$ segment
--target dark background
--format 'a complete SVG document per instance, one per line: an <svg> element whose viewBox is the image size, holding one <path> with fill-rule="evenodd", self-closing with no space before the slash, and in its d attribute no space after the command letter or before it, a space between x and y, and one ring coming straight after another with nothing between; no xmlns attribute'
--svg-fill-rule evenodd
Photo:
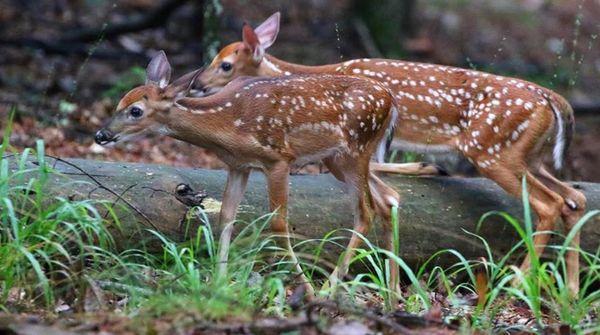
<svg viewBox="0 0 600 335"><path fill-rule="evenodd" d="M92 135L109 115L124 92L143 81L145 65L156 50L165 49L177 74L197 68L211 59L220 47L241 38L241 26L245 20L255 27L275 11L282 12L281 30L277 41L267 52L288 61L310 64L330 63L361 57L398 58L460 66L524 78L553 89L566 96L576 108L577 133L567 165L566 177L578 180L600 181L600 44L600 2L589 0L567 1L526 0L512 1L490 0L440 0L428 1L406 0L291 0L287 1L227 0L126 0L120 1L84 0L31 1L1 0L0 5L0 120L4 131L11 108L15 107L16 113L10 142L17 148L32 146L37 138L44 138L48 152L66 157L86 157L99 159L155 162L174 165L216 168L223 166L213 156L203 150L169 139L147 139L108 150L93 144Z"/></svg>

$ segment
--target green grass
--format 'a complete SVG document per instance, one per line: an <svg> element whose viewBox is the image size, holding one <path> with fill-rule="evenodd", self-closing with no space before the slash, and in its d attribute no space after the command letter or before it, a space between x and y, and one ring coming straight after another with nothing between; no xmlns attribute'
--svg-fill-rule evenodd
<svg viewBox="0 0 600 335"><path fill-rule="evenodd" d="M2 299L6 300L11 292L20 291L24 301L31 299L42 300L48 308L55 302L55 297L62 291L81 288L85 284L87 274L114 256L105 250L111 250L113 243L112 237L107 229L111 224L105 224L95 205L102 207L102 203L93 203L89 201L71 201L58 197L49 201L43 188L50 174L50 170L45 163L42 141L37 142L37 151L25 150L13 160L19 163L16 171L11 171L7 159L2 159L0 166L0 219L1 223L0 238L0 277L2 281ZM23 168L32 153L39 164L35 170Z"/></svg>
<svg viewBox="0 0 600 335"><path fill-rule="evenodd" d="M118 313L142 321L160 317L188 316L193 320L250 319L256 315L285 316L293 312L285 300L294 281L288 258L266 229L271 216L267 215L249 223L240 223L241 231L232 242L227 278L217 278L217 239L201 209L192 210L205 224L188 233L189 238L183 242L172 241L159 232L149 231L161 245L161 252L152 253L143 249L117 250L112 235L120 227L109 203L86 200L74 201L53 196L45 191L45 186L53 171L45 162L43 143L38 141L36 149L13 153L7 144L7 129L0 154L12 153L13 157L1 159L0 168L0 308L10 312L45 311L54 315L54 308L63 301L74 307L82 306L87 292L92 291L121 302ZM600 331L600 323L588 319L600 307L600 292L595 290L600 274L600 255L579 250L582 260L581 292L577 298L570 297L565 281L565 253L572 238L598 211L589 211L560 245L550 246L554 257L549 260L540 260L532 254L534 228L525 190L523 197L525 212L522 222L502 212L491 212L481 218L481 226L492 216L500 216L520 235L520 242L506 255L495 255L485 239L473 232L463 232L483 245L486 251L485 259L469 260L453 249L441 250L416 269L410 268L398 254L403 238L394 234L394 251L382 250L362 235L363 246L357 250L353 263L362 264L352 279L342 282L339 288L351 301L369 299L386 312L396 310L399 302L407 312L421 314L433 307L432 292L442 294L450 303L451 310L468 310L465 316L452 311L466 329L488 332L499 329L495 319L504 308L517 300L531 310L539 325L534 331L540 332L548 316L582 334ZM296 246L307 274L316 288L320 288L331 267L322 259L327 247L344 246L350 230L332 231L321 239L298 241ZM403 294L399 297L389 284L390 259L399 264L403 281ZM532 269L523 274L511 261L523 252L533 256ZM436 267L433 262L440 256L455 257L455 264L447 268ZM476 306L470 306L461 297L469 293L484 295ZM27 160L39 162L34 169L27 168ZM398 225L396 208L393 214L393 226ZM318 291L319 296L330 296L330 291ZM520 284L511 285L516 277Z"/></svg>
<svg viewBox="0 0 600 335"><path fill-rule="evenodd" d="M0 306L7 311L36 306L51 310L61 300L66 300L68 293L76 292L73 301L84 298L86 288L97 287L128 299L127 311L136 314L142 312L148 315L162 315L179 309L197 311L203 317L218 319L228 315L249 316L256 312L257 306L264 307L275 314L283 314L285 271L273 271L281 262L267 263L263 258L278 250L271 238L265 238L262 233L271 216L266 216L246 225L233 241L229 277L216 280L215 240L208 224L202 226L185 243L175 243L156 231L149 231L162 244L162 254L152 254L140 249L117 251L110 229L118 229L118 219L112 215L105 219L101 212L112 209L108 203L87 201L72 201L47 195L44 186L52 171L46 164L42 143L38 142L37 151L26 150L10 158L19 165L16 171L9 170L9 159L2 159L0 166L0 217L2 224L0 228ZM38 167L34 170L24 168L28 159L38 162ZM20 298L16 302L13 297L17 293Z"/></svg>

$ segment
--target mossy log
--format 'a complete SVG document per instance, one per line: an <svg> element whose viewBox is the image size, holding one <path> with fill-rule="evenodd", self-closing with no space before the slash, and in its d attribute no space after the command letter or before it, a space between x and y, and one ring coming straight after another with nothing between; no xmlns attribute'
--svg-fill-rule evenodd
<svg viewBox="0 0 600 335"><path fill-rule="evenodd" d="M131 247L141 240L141 235L153 239L144 228L155 229L177 241L184 240L186 231L192 231L201 221L193 222L191 226L181 223L194 199L175 196L176 185L183 183L189 185L193 190L206 192L206 197L202 202L213 230L218 231L217 220L222 193L226 179L226 171L170 167L162 165L96 161L77 159L62 161L47 158L48 164L56 171L49 180L48 192L70 199L96 199L119 205L117 211L122 229L115 237L121 247ZM500 255L508 251L518 240L513 228L500 217L491 217L477 230L477 225L482 215L491 211L504 211L522 221L522 202L509 196L490 180L478 178L428 177L408 177L387 174L383 179L399 191L403 199L399 212L400 254L409 265L418 265L440 249L455 249L469 259L486 255L481 242L466 232L476 232L487 240L492 249ZM352 227L352 213L350 199L342 184L328 174L316 175L295 175L290 178L289 220L291 229L298 239L304 238L317 239L336 229ZM264 175L255 171L251 176L238 216L239 220L250 221L269 212ZM583 227L582 248L593 253L598 249L600 238L600 220L596 216ZM575 185L587 195L589 209L600 209L600 184L579 182ZM369 236L372 241L379 241L382 233L381 224L376 221ZM457 259L439 259L437 263L446 264ZM29 161L30 167L34 169L36 162ZM86 183L73 183L74 179ZM340 231L341 236L348 232Z"/></svg>

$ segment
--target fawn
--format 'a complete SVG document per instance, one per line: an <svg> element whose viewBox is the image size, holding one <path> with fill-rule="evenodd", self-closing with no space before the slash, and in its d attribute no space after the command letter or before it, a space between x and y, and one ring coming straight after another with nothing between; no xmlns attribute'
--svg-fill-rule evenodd
<svg viewBox="0 0 600 335"><path fill-rule="evenodd" d="M370 80L356 77L324 75L295 76L276 78L241 78L232 82L216 94L201 98L185 97L200 72L192 72L169 84L171 68L164 52L160 52L151 61L147 69L147 81L145 85L134 88L121 99L110 122L96 134L95 141L101 145L126 139L142 133L161 134L210 149L230 167L219 219L224 231L221 237L219 256L221 275L225 272L229 245L237 208L242 199L251 168L258 169L266 174L270 207L276 214L271 222L272 231L286 235L286 247L292 256L298 272L303 274L289 240L286 216L289 170L293 165L322 160L336 176L350 187L355 199L354 230L365 235L370 227L372 208L380 215L389 216L391 207L399 204L399 194L369 172L370 158L378 148L385 148L386 134L391 135L397 111L393 98L382 86ZM347 273L353 251L361 240L353 233L342 261L330 278L333 282ZM385 224L390 240L387 244L391 245L390 224ZM392 279L397 282L397 269Z"/></svg>
<svg viewBox="0 0 600 335"><path fill-rule="evenodd" d="M568 232L582 216L586 207L586 197L569 185L555 178L542 164L544 153L551 153L555 169L560 169L573 134L574 120L572 108L564 98L550 90L526 81L482 72L446 66L386 59L358 59L330 65L307 66L285 62L264 52L275 42L279 29L279 13L276 13L255 29L244 23L242 41L233 43L223 48L197 78L194 87L203 94L210 94L218 91L230 81L242 75L276 77L303 74L351 75L369 78L390 91L400 107L392 147L412 151L455 151L466 157L476 168L480 174L494 181L512 196L519 196L521 192L521 178L525 177L529 192L529 200L538 218L537 231L553 230L558 217L562 217ZM578 293L579 269L578 251L572 250L567 253L567 276L571 292ZM549 234L535 234L535 243L538 254L542 252L549 239ZM374 171L395 172L388 166L371 164ZM579 244L579 233L571 245L576 249ZM528 269L529 260L525 259L521 269Z"/></svg>

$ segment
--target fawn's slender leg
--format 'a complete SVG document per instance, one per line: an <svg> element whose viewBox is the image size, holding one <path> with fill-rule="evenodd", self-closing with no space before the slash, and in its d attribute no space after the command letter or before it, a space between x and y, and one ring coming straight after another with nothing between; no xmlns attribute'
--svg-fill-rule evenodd
<svg viewBox="0 0 600 335"><path fill-rule="evenodd" d="M383 222L385 245L388 251L394 253L393 230L391 212L394 206L398 207L400 203L400 195L392 188L371 172L369 175L369 183L372 195L373 198L376 204L375 208L378 214L383 220ZM399 281L399 264L391 259L390 264L390 287L399 294L401 293Z"/></svg>
<svg viewBox="0 0 600 335"><path fill-rule="evenodd" d="M543 184L536 178L523 165L516 164L513 166L504 166L499 164L486 169L479 170L481 173L494 181L506 191L515 197L519 197L521 193L521 176L526 175L527 189L529 196L529 200L531 207L538 217L536 228L536 233L533 238L534 250L538 257L542 254L550 238L550 234L546 233L541 234L538 232L554 230L557 219L559 218L563 201L561 197ZM528 271L531 265L530 254L525 257L520 269L524 272Z"/></svg>
<svg viewBox="0 0 600 335"><path fill-rule="evenodd" d="M283 235L285 246L290 255L296 271L305 285L307 290L307 294L311 296L314 295L314 290L305 276L291 244L287 220L287 205L289 189L289 173L290 167L287 162L282 161L274 164L266 171L270 206L271 211L277 211L271 221L271 228L273 232Z"/></svg>
<svg viewBox="0 0 600 335"><path fill-rule="evenodd" d="M369 186L373 202L372 206L375 210L377 215L379 215L384 221L389 222L391 218L391 210L393 206L399 206L400 200L400 195L391 187L384 182L371 171L369 174ZM333 158L329 157L323 160L328 169L335 178L343 182L347 182L338 163Z"/></svg>
<svg viewBox="0 0 600 335"><path fill-rule="evenodd" d="M344 159L340 159L339 163L346 167L344 171L344 181L354 188L355 207L354 212L354 231L347 246L342 260L339 266L334 270L330 276L330 280L332 287L336 286L338 280L347 275L349 266L357 247L361 244L362 240L357 234L364 235L368 233L371 223L371 217L370 204L372 203L370 190L368 182L368 160L353 159L349 156Z"/></svg>
<svg viewBox="0 0 600 335"><path fill-rule="evenodd" d="M536 175L543 183L562 197L564 201L561 211L561 215L565 225L566 234L568 234L573 227L583 215L586 209L586 197L579 191L568 184L561 181L556 178L551 174L541 165L536 171ZM574 250L568 250L566 254L567 278L567 284L570 290L573 294L577 294L579 289L579 252L577 251L580 241L580 232L577 232L572 241L571 246Z"/></svg>
<svg viewBox="0 0 600 335"><path fill-rule="evenodd" d="M385 246L388 250L393 251L393 242L391 228L391 211L393 206L398 206L400 202L400 195L392 188L385 183L372 172L369 172L369 186L373 202L372 206L375 210L376 214L382 218L384 226L384 230ZM347 182L338 162L332 157L328 157L323 161L331 173L340 181ZM391 262L392 267L390 273L390 286L398 292L400 292L399 281L399 271L397 262ZM338 276L340 270L335 270L331 278Z"/></svg>
<svg viewBox="0 0 600 335"><path fill-rule="evenodd" d="M538 217L536 232L554 230L562 208L563 200L559 195L548 188L536 178L528 171L526 175L527 186L529 194L529 200L532 208L536 213ZM534 246L537 257L541 256L551 236L548 232L534 235ZM520 268L525 271L529 269L531 264L529 253Z"/></svg>
<svg viewBox="0 0 600 335"><path fill-rule="evenodd" d="M236 217L238 207L243 197L250 171L246 169L242 170L232 169L229 172L223 198L219 219L219 223L222 231L220 238L218 257L218 275L221 277L225 275L227 271L227 264L231 237L233 230L233 224Z"/></svg>

